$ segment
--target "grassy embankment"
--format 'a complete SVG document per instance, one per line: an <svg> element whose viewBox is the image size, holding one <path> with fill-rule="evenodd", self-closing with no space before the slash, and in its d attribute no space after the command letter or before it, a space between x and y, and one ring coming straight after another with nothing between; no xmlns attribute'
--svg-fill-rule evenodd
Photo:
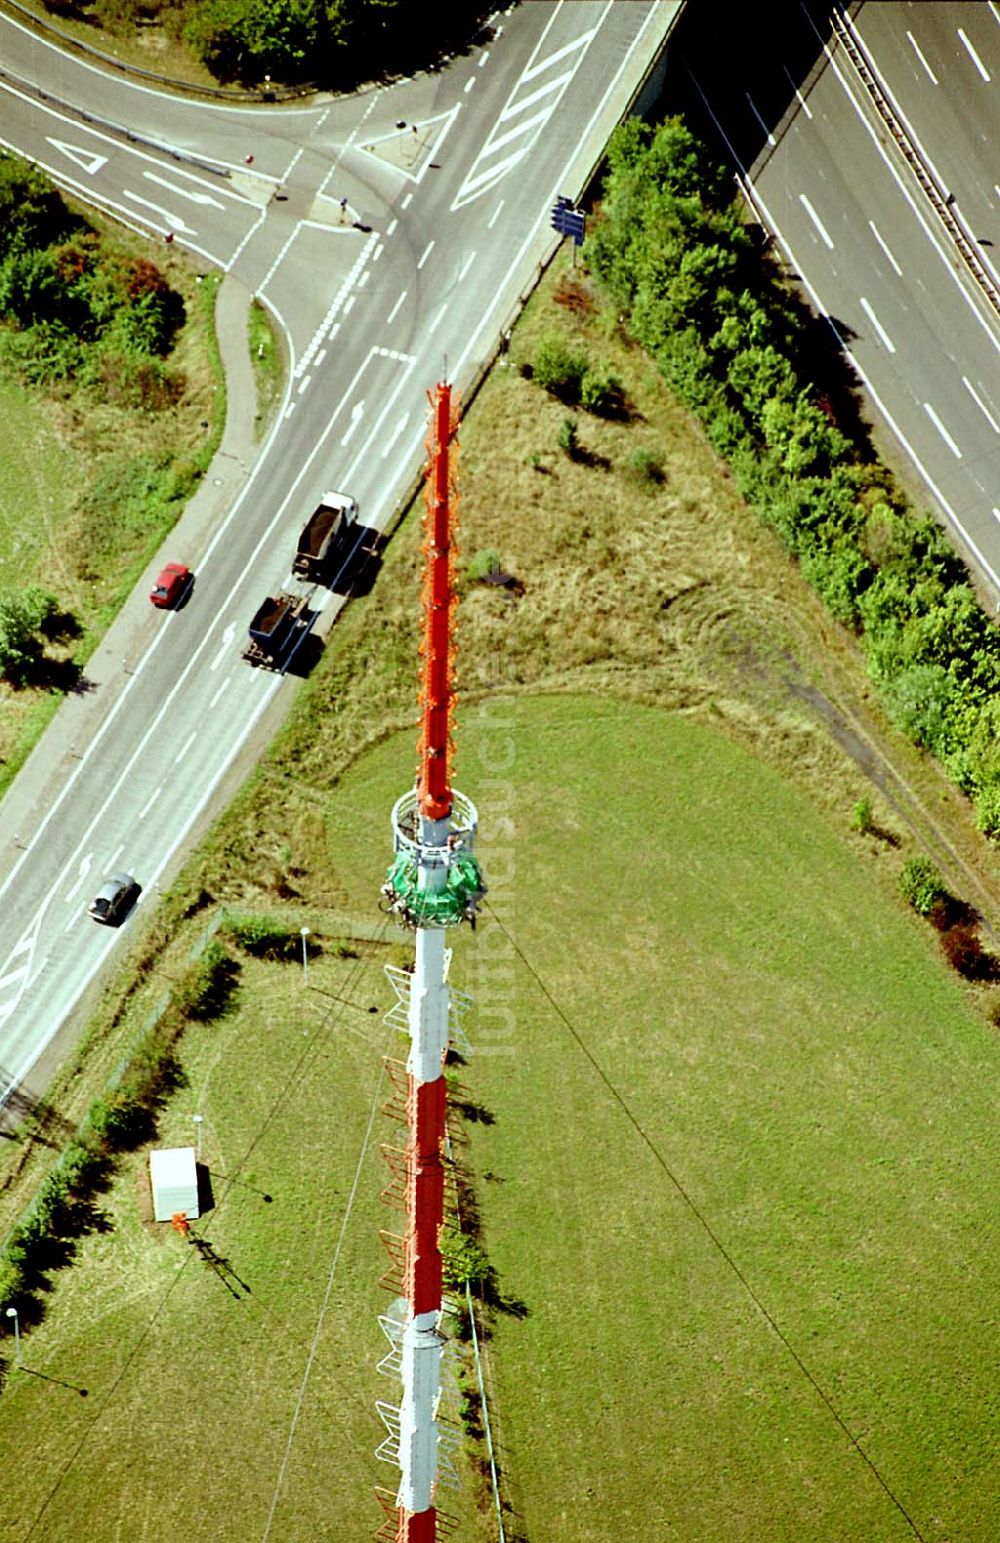
<svg viewBox="0 0 1000 1543"><path fill-rule="evenodd" d="M494 372L462 432L464 554L495 548L525 593L467 585L461 608L461 786L481 802L492 899L524 954L509 956L491 924L460 940L454 978L480 994L482 1046L500 1050L462 1073L496 1123L477 1129L464 1157L476 1173L487 1241L505 1292L525 1302L528 1318L499 1317L490 1353L505 1472L529 1537L902 1538L907 1526L803 1373L806 1367L927 1537L983 1536L997 1478L979 1435L992 1394L980 1368L979 1325L996 1301L995 1271L977 1255L997 1180L992 1030L892 893L901 853L886 840L849 834L850 807L871 786L823 727L871 733L860 749L887 778L882 751L907 779L895 812L874 796L880 826L943 830L972 877L989 886L989 861L960 801L928 762L868 720L857 656L737 499L685 414L663 396L650 367L585 309L554 308L548 282L515 336L514 359L531 357L541 331L559 321L622 376L634 409L630 422L579 421L589 466L555 449L564 411L509 368ZM142 1226L137 1191L145 1154L127 1159L105 1202L115 1230L86 1239L25 1346L28 1365L90 1394L8 1372L0 1423L26 1454L7 1513L19 1539L59 1477L38 1527L51 1539L107 1536L107 1516L141 1517L148 1538L259 1533L278 1481L309 1347L337 1258L328 1311L275 1513L274 1537L362 1536L376 1425L378 1163L366 1138L381 1042L370 1007L389 1004L374 972L325 958L310 979L339 1000L338 1018L317 1032L294 966L247 966L235 1016L190 1032L181 1054L190 1083L163 1115L163 1141L183 1141L201 1111L220 1205L200 1229L239 1278L229 1289L180 1239ZM329 936L368 916L388 850L387 809L412 769L413 669L419 533L410 519L372 596L351 608L272 754L188 868L156 927L200 897L266 908ZM54 1090L60 1116L73 1124L162 990L170 956L156 957L116 1022L95 1023L86 1068ZM169 1421L184 1429L184 1494L158 1460ZM9 1220L46 1158L37 1148L0 1202ZM514 1005L511 1040L489 1039L490 1008ZM480 713L489 680L512 684L511 701ZM662 482L634 463L637 448L662 456ZM735 1265L801 1360L800 1366L752 1301ZM190 949L197 917L173 946Z"/></svg>

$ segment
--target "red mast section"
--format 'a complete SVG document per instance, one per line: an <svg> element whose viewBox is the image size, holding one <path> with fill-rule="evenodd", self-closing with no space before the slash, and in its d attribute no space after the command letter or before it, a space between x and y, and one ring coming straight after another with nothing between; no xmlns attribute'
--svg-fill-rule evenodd
<svg viewBox="0 0 1000 1543"><path fill-rule="evenodd" d="M452 748L450 724L454 669L454 648L452 640L452 620L455 601L452 593L453 559L451 540L451 516L454 491L451 485L449 448L454 429L450 385L442 382L429 397L433 415L432 434L428 446L431 456L424 521L425 536L423 547L425 562L423 597L424 621L422 651L420 762L417 787L420 813L428 820L447 818L451 811L450 767Z"/></svg>

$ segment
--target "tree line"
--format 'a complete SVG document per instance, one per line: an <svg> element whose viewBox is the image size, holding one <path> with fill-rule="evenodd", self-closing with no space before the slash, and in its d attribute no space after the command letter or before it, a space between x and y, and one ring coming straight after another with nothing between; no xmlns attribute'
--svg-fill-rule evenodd
<svg viewBox="0 0 1000 1543"><path fill-rule="evenodd" d="M291 85L307 82L329 89L348 90L364 80L413 71L430 64L442 54L464 46L477 23L491 9L480 0L437 0L434 5L417 4L412 0L44 0L49 11L91 21L112 34L126 34L139 26L157 24L175 41L187 46L219 82L256 87L272 82Z"/></svg>
<svg viewBox="0 0 1000 1543"><path fill-rule="evenodd" d="M585 258L614 300L630 333L654 358L666 382L698 417L750 506L774 529L835 618L860 638L870 676L892 721L918 745L932 752L973 802L981 830L1000 840L1000 631L980 606L963 563L933 519L913 511L887 469L874 458L840 363L817 337L815 324L786 290L731 193L730 180L679 117L654 128L632 119L612 136L600 209L584 248Z"/></svg>

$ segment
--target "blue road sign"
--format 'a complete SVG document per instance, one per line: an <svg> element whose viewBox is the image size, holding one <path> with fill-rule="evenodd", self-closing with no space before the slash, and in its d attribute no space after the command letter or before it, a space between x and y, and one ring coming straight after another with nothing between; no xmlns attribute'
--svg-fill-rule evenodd
<svg viewBox="0 0 1000 1543"><path fill-rule="evenodd" d="M585 212L573 209L570 199L560 196L551 212L551 225L561 235L572 235L575 246L579 247L584 240L585 228Z"/></svg>

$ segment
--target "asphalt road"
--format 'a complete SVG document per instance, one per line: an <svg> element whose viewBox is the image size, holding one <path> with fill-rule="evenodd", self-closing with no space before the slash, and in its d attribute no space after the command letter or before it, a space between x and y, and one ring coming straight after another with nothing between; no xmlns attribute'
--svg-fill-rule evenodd
<svg viewBox="0 0 1000 1543"><path fill-rule="evenodd" d="M489 44L414 82L305 110L237 111L159 96L64 57L0 17L2 141L43 164L61 184L138 227L166 234L234 275L268 304L287 332L292 368L288 392L269 439L231 506L193 548L168 553L196 569L194 593L177 614L133 613L119 673L102 683L94 730L67 750L54 732L44 798L30 827L5 831L0 936L0 1104L25 1081L122 938L88 919L85 905L106 874L120 868L135 874L147 904L223 794L245 747L276 724L293 688L288 676L254 670L240 659L248 622L264 596L288 582L297 533L325 488L347 489L358 499L369 543L385 525L419 467L425 433L425 390L441 377L468 385L552 245L548 211L559 193L578 194L671 22L677 7L638 0L626 6L578 0L571 4L533 4L499 16ZM309 602L324 629L343 603L346 572ZM31 807L15 783L10 807Z"/></svg>
<svg viewBox="0 0 1000 1543"><path fill-rule="evenodd" d="M873 409L879 447L912 486L919 481L995 603L1000 597L1000 322L960 259L943 225L872 105L871 98L817 6L782 5L765 37L748 31L727 52L739 68L718 70L708 35L679 35L672 78L739 167L765 224L776 234L790 270L800 276L818 312L829 319ZM999 128L996 83L1000 70L1000 12L993 5L870 3L857 8L852 22L952 200L955 212L976 238L1000 240L1000 201L995 154ZM984 245L983 259L995 261L996 253Z"/></svg>

